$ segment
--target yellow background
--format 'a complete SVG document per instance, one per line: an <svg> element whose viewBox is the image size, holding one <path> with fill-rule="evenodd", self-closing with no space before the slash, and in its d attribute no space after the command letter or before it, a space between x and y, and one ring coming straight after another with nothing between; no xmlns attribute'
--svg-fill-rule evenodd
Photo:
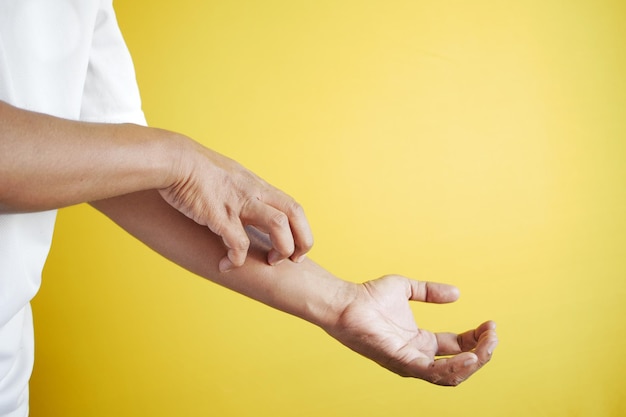
<svg viewBox="0 0 626 417"><path fill-rule="evenodd" d="M463 294L457 304L445 306L414 305L418 324L432 330L465 330L488 318L498 322L500 344L490 365L454 390L398 377L349 351L314 326L261 305L198 278L159 258L90 208L82 206L62 210L41 293L35 300L37 360L32 386L32 416L393 416L397 415L568 416L625 416L626 331L626 7L622 1L603 1L273 0L173 1L117 0L118 19L135 60L149 124L183 132L239 161L303 203L317 238L311 256L342 278L361 282L389 272L456 284Z"/></svg>

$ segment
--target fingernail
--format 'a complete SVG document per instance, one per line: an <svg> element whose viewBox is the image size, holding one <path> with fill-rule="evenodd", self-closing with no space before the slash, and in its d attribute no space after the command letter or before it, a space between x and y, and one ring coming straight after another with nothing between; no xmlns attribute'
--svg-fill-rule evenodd
<svg viewBox="0 0 626 417"><path fill-rule="evenodd" d="M273 266L275 266L283 262L284 259L281 259L281 255L277 252L273 251L271 251L268 256L268 263Z"/></svg>
<svg viewBox="0 0 626 417"><path fill-rule="evenodd" d="M223 273L228 272L235 266L233 264L228 257L224 257L219 263L219 271Z"/></svg>
<svg viewBox="0 0 626 417"><path fill-rule="evenodd" d="M306 257L306 255L301 255L295 259L294 262L298 263L302 263Z"/></svg>
<svg viewBox="0 0 626 417"><path fill-rule="evenodd" d="M478 359L476 356L473 356L465 361L464 364L465 367L470 366L476 363Z"/></svg>

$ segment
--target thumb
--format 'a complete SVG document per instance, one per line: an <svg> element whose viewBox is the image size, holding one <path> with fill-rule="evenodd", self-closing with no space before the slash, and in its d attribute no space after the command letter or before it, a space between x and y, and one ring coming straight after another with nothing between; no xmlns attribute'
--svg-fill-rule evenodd
<svg viewBox="0 0 626 417"><path fill-rule="evenodd" d="M452 285L439 283L419 281L408 279L410 285L411 293L409 299L413 301L418 301L432 303L448 303L456 301L459 297L460 294L458 288Z"/></svg>

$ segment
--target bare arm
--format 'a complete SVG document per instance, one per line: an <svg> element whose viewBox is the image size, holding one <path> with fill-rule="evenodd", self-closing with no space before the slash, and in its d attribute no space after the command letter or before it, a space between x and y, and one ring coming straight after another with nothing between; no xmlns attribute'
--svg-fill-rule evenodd
<svg viewBox="0 0 626 417"><path fill-rule="evenodd" d="M271 236L272 244L267 253L267 261L272 264L278 263L288 257L299 261L312 246L312 235L302 209L293 199L270 185L234 161L206 148L182 135L164 130L129 124L103 124L72 121L20 109L0 101L0 213L39 211L108 198L149 189L157 189L162 199L200 225L207 226L225 242L219 266L224 271L244 263L250 241L243 228L247 225L255 225Z"/></svg>
<svg viewBox="0 0 626 417"><path fill-rule="evenodd" d="M173 133L134 125L82 123L19 109L0 101L0 213L42 211L152 188L165 188L172 179L167 174L172 171L172 158L166 158L168 141L180 140Z"/></svg>
<svg viewBox="0 0 626 417"><path fill-rule="evenodd" d="M199 227L163 202L156 192L147 191L94 203L94 206L153 249L196 274L278 309L302 318L319 326L348 347L400 375L415 377L443 385L457 385L488 362L497 343L494 323L487 322L462 334L448 333L432 333L417 327L408 304L409 300L439 303L454 302L458 296L456 288L448 285L420 282L397 276L389 276L362 284L356 284L341 280L309 259L301 263L286 262L271 267L262 260L266 243L262 235L252 232L252 249L247 261L242 267L225 274L220 272L217 265L222 247L220 239L205 228ZM436 355L455 355L451 357L434 360Z"/></svg>
<svg viewBox="0 0 626 417"><path fill-rule="evenodd" d="M276 266L269 266L263 259L266 242L259 239L253 239L247 262L241 267L226 273L219 272L218 263L224 245L218 237L206 228L202 228L164 203L156 191L145 191L115 198L90 203L131 234L162 255L192 272L228 288L289 313L319 324L324 320L324 315L319 312L307 311L314 308L323 310L334 305L331 299L344 297L343 293L351 290L351 286L318 267L315 263L308 259L300 263L284 262ZM312 298L305 299L305 294ZM320 298L314 301L313 296Z"/></svg>

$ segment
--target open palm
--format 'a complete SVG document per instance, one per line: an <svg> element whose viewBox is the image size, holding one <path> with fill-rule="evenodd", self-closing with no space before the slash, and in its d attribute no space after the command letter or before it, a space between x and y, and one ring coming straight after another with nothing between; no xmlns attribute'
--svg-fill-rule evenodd
<svg viewBox="0 0 626 417"><path fill-rule="evenodd" d="M379 279L359 284L354 298L347 305L339 319L332 328L327 330L331 335L350 348L386 368L402 376L419 378L436 384L456 386L465 380L489 361L497 343L494 322L487 321L476 328L460 334L452 333L434 333L417 327L408 300L435 303L446 303L455 301L458 297L458 290L451 285L415 281L399 276L386 276Z"/></svg>

